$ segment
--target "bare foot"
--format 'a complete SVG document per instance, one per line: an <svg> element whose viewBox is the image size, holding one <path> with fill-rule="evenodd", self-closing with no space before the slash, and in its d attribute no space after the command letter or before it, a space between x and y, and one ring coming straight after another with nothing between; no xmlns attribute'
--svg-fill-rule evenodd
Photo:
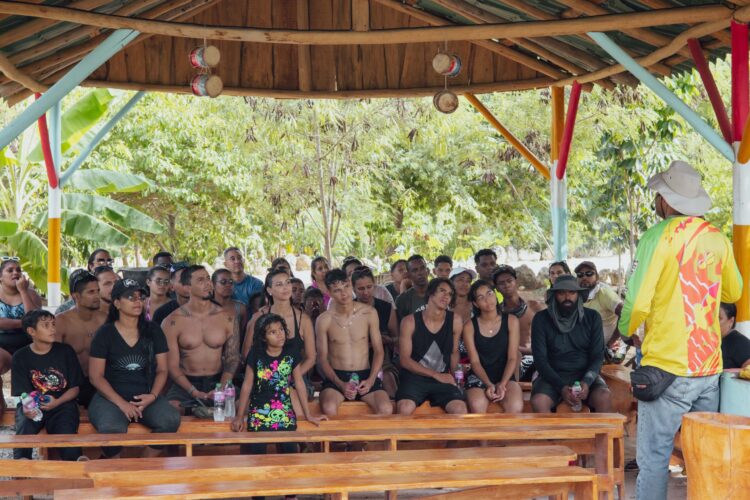
<svg viewBox="0 0 750 500"><path fill-rule="evenodd" d="M143 451L142 456L144 458L152 458L160 456L162 454L162 450L161 449L157 449L150 447L146 446Z"/></svg>

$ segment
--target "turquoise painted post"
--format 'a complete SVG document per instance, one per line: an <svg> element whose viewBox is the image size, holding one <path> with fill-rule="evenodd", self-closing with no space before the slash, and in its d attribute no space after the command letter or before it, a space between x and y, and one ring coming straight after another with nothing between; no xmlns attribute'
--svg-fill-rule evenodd
<svg viewBox="0 0 750 500"><path fill-rule="evenodd" d="M724 156L734 163L735 155L733 148L707 123L695 112L691 109L656 78L626 53L604 33L594 32L587 33L596 43L655 93L680 115L702 136Z"/></svg>
<svg viewBox="0 0 750 500"><path fill-rule="evenodd" d="M42 115L78 85L94 71L121 49L137 37L140 33L136 31L120 29L115 31L105 40L91 52L87 55L37 100L30 105L4 128L0 132L0 150L4 148Z"/></svg>
<svg viewBox="0 0 750 500"><path fill-rule="evenodd" d="M96 146L123 117L145 96L145 92L139 91L104 125L80 153L70 166L67 168L60 178L60 185L64 186L73 173L79 168L88 157Z"/></svg>
<svg viewBox="0 0 750 500"><path fill-rule="evenodd" d="M551 207L551 212L554 246L555 261L567 260L568 229L566 175L563 175L563 179L558 179L554 173L557 165L557 159L553 164L552 174L550 179Z"/></svg>

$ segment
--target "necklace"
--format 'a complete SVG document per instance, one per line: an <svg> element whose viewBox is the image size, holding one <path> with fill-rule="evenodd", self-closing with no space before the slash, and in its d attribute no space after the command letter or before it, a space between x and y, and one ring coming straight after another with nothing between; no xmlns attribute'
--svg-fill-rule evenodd
<svg viewBox="0 0 750 500"><path fill-rule="evenodd" d="M338 326L343 329L349 329L353 322L355 316L359 310L359 308L353 308L348 320L343 323L340 321L336 313L333 313L332 317Z"/></svg>
<svg viewBox="0 0 750 500"><path fill-rule="evenodd" d="M520 304L516 307L512 309L507 308L504 301L502 305L502 309L503 313L511 314L517 317L517 318L521 318L525 313L528 307L528 305L523 299L519 297Z"/></svg>
<svg viewBox="0 0 750 500"><path fill-rule="evenodd" d="M502 321L502 317L500 316L499 315L498 320L500 323L501 324L496 327L486 329L490 335L494 334L495 332L499 331Z"/></svg>

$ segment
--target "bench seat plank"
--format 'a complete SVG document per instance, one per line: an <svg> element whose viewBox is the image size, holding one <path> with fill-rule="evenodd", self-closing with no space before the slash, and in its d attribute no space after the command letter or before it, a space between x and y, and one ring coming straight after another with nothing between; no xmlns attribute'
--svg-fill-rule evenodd
<svg viewBox="0 0 750 500"><path fill-rule="evenodd" d="M55 491L55 500L78 500L82 498L97 500L126 498L131 500L227 498L255 495L266 496L293 494L319 494L433 488L469 488L487 486L555 484L588 484L587 499L593 499L597 492L595 476L587 470L576 467L557 467L553 468L478 470L432 473L426 472L373 474L351 477L344 470L338 480L327 477L313 477L248 481L170 484L142 487L109 487Z"/></svg>
<svg viewBox="0 0 750 500"><path fill-rule="evenodd" d="M532 467L563 467L576 458L576 454L564 446L534 447L517 446L504 448L493 447L369 452L341 452L322 454L296 454L189 457L146 459L121 459L116 462L103 460L92 461L86 464L85 474L98 486L156 485L166 483L189 482L215 482L218 476L224 481L259 480L277 478L307 477L311 476L340 478L343 470L350 477L381 472L406 473L418 470L422 472L450 472L460 470L517 468Z"/></svg>

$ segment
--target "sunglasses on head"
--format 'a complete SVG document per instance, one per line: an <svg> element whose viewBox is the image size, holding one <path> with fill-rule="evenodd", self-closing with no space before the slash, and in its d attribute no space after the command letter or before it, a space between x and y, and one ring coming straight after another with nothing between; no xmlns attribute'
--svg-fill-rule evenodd
<svg viewBox="0 0 750 500"><path fill-rule="evenodd" d="M104 259L106 258L96 258L94 262L98 264L106 264L111 266L114 262L114 259L112 258Z"/></svg>
<svg viewBox="0 0 750 500"><path fill-rule="evenodd" d="M581 278L585 276L587 277L591 277L595 275L596 273L593 271L586 271L584 272L577 272L576 274L578 278Z"/></svg>
<svg viewBox="0 0 750 500"><path fill-rule="evenodd" d="M20 258L16 256L2 256L1 258L3 262L6 261L12 261L16 262L20 261Z"/></svg>

